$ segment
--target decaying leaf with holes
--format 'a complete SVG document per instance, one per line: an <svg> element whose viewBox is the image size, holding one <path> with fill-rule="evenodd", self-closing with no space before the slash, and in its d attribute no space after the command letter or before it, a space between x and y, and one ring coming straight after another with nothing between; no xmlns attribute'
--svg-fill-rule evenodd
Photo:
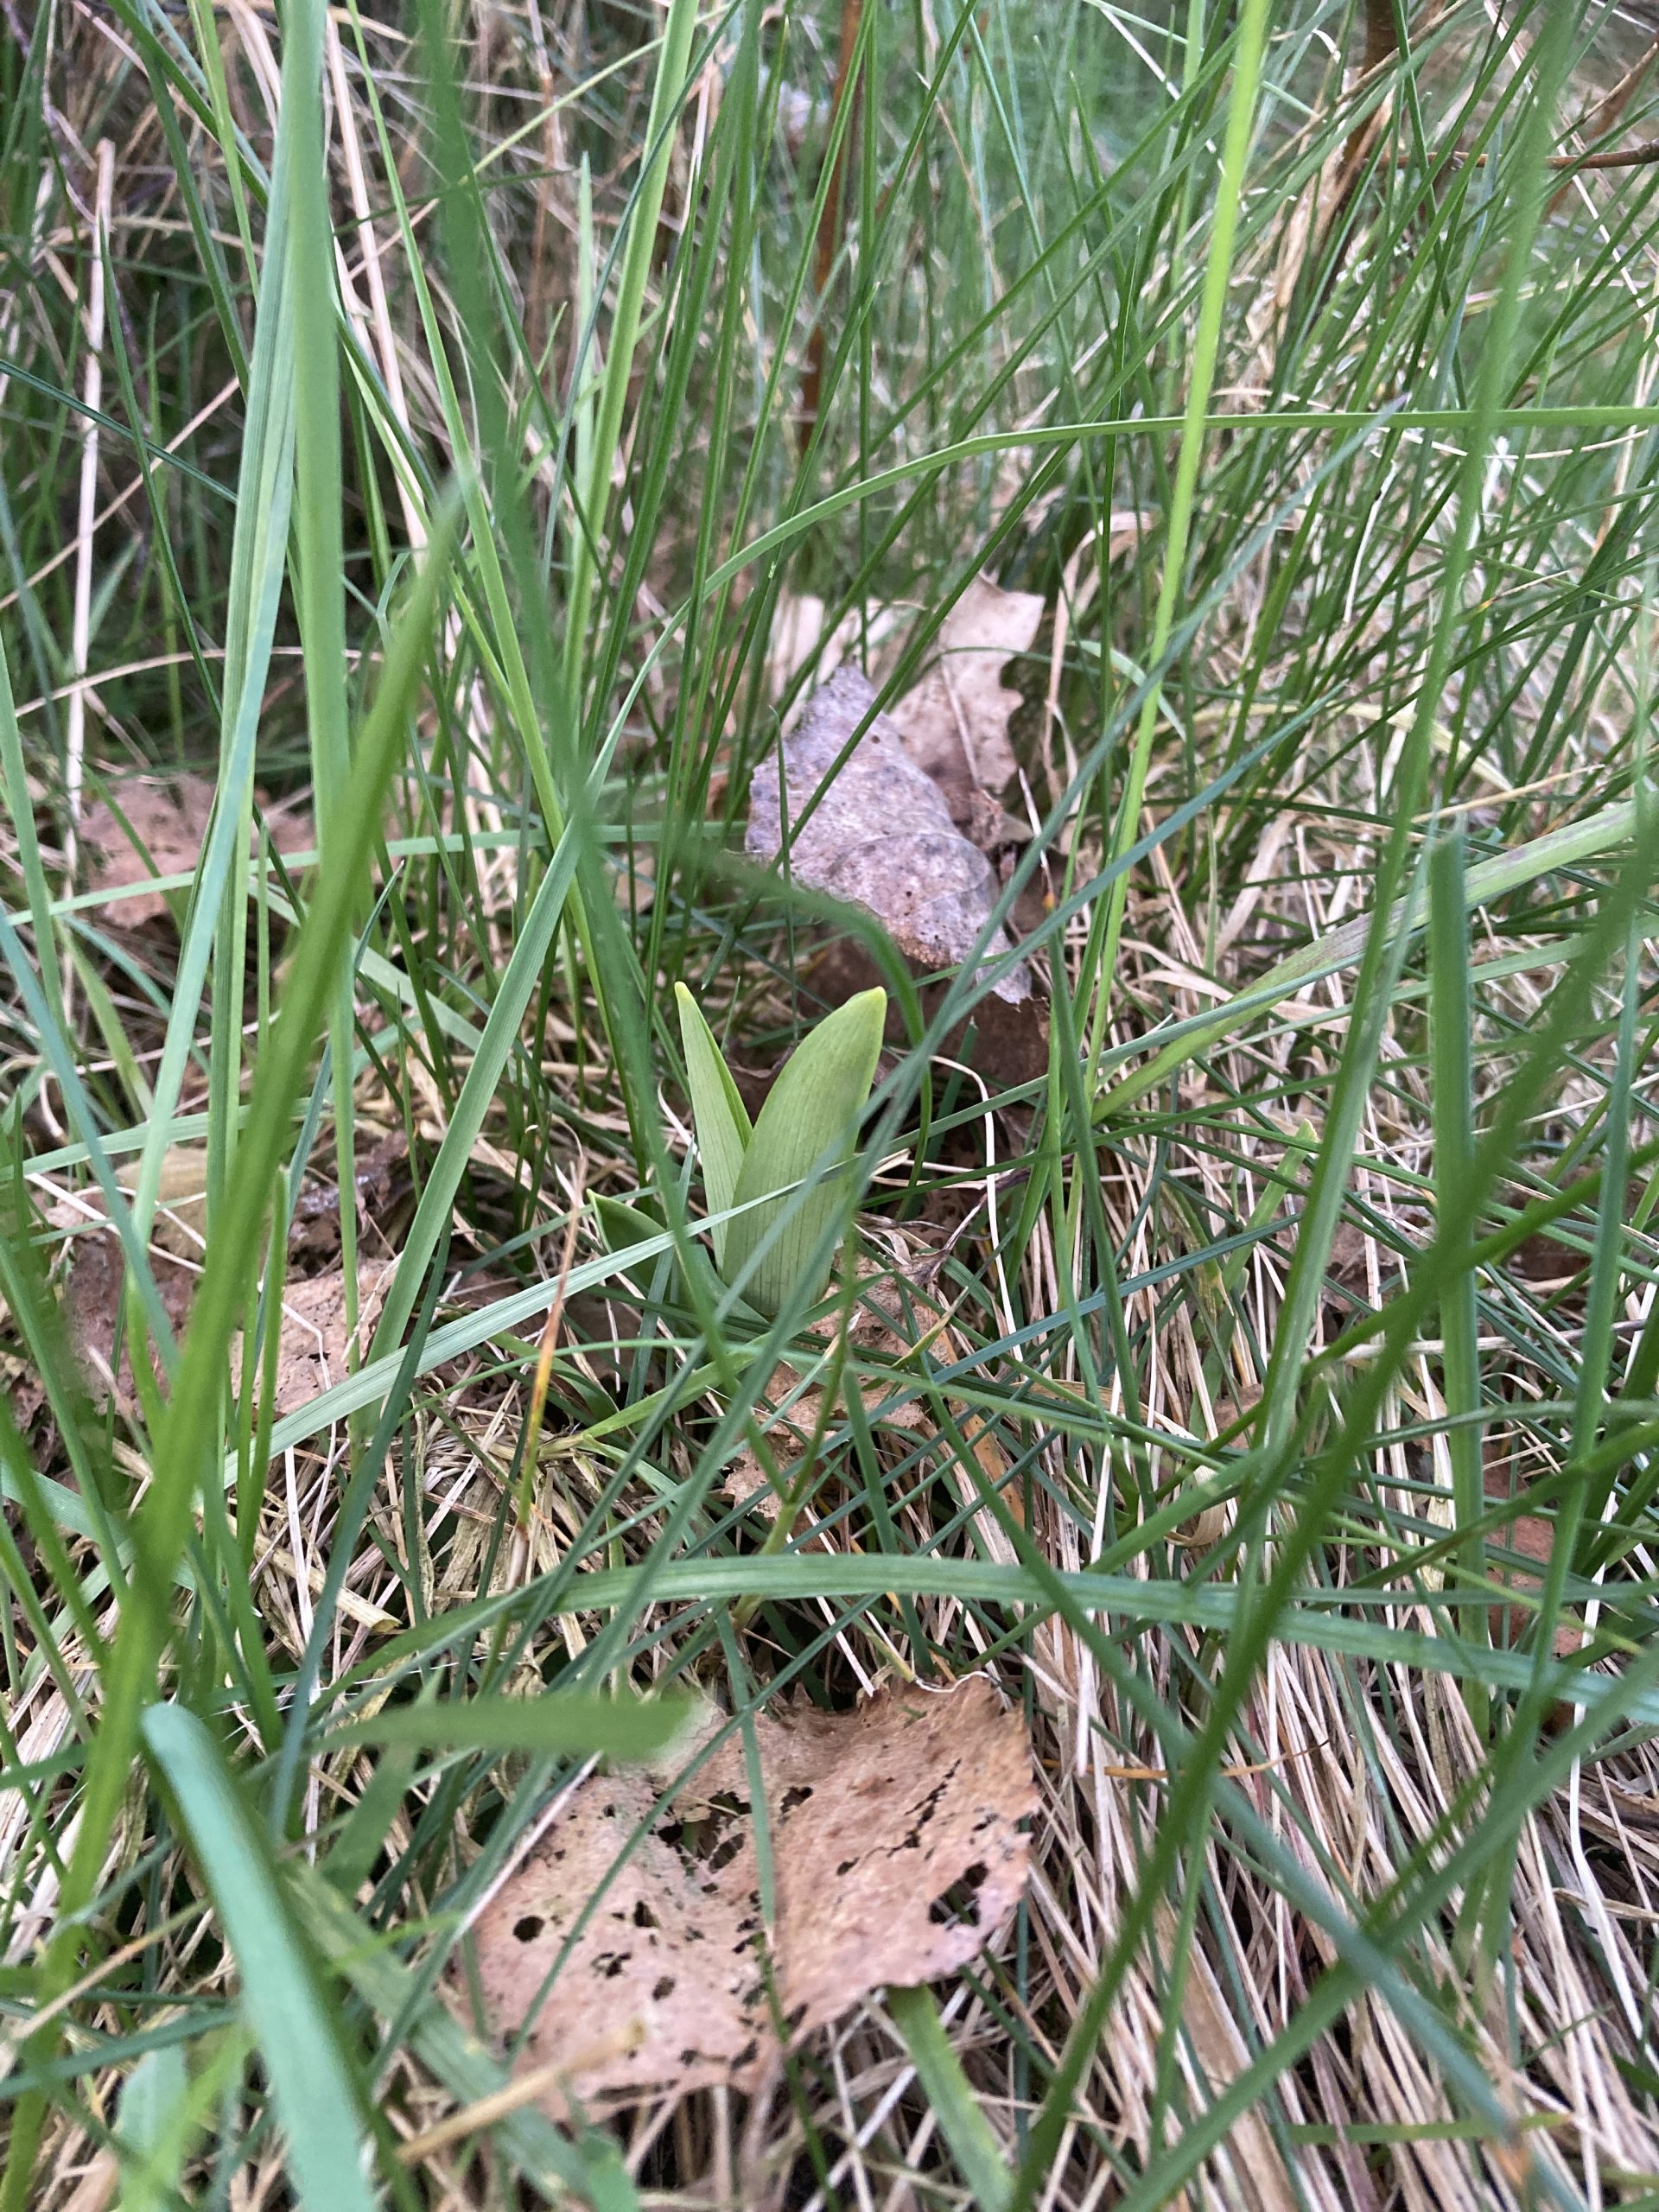
<svg viewBox="0 0 1659 2212"><path fill-rule="evenodd" d="M759 2032L753 2018L759 1981L750 1942L760 1921L744 1928L730 1885L659 1834L640 1834L658 1794L649 1779L630 1772L585 1783L537 1854L514 1875L478 1923L475 1939L479 1980L491 2029L504 2041L518 2031L590 1899L599 1899L527 2037L523 2070L555 2064L569 2070L572 2090L583 2100L623 2104L670 2086L689 2090L734 2079L759 2056ZM568 2100L556 2089L548 2101L561 2114Z"/></svg>
<svg viewBox="0 0 1659 2212"><path fill-rule="evenodd" d="M853 1713L829 1715L805 1706L756 1715L753 1732L764 1788L776 1904L776 1925L766 1929L756 1854L754 1811L742 1736L736 1729L671 1795L671 1810L653 1831L645 1825L664 1784L661 1777L595 1777L584 1783L535 1853L504 1885L474 1930L477 1980L492 2031L504 2043L525 2028L518 2069L550 2072L549 2111L615 2109L655 2094L722 2083L751 2089L779 2062L779 2021L791 2040L832 2022L879 1988L935 1980L960 1970L995 1939L1025 1890L1036 1792L1024 1724L982 1676L945 1691L887 1690Z"/></svg>
<svg viewBox="0 0 1659 2212"><path fill-rule="evenodd" d="M798 729L754 770L745 849L754 858L778 861L789 834L788 872L800 883L864 906L882 922L899 949L926 971L957 966L974 954L1001 888L989 861L958 830L941 788L911 759L899 730L887 716L877 714L843 762L840 757L874 705L875 692L860 671L845 666L811 698ZM1020 1005L1031 996L1031 980L1023 962L1005 967L993 988L1005 1002ZM999 927L981 950L988 962L1013 950Z"/></svg>

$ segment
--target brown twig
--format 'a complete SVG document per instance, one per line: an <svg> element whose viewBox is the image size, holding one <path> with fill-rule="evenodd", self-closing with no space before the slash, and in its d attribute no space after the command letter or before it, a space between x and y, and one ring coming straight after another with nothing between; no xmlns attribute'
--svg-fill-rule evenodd
<svg viewBox="0 0 1659 2212"><path fill-rule="evenodd" d="M1618 124L1635 92L1659 54L1658 37L1578 125L1578 136L1590 144L1608 137ZM1570 188L1570 179L1553 195L1548 213L1554 216ZM1611 166L1593 159L1587 166Z"/></svg>
<svg viewBox="0 0 1659 2212"><path fill-rule="evenodd" d="M1624 149L1608 149L1597 153L1560 155L1548 157L1545 165L1553 171L1611 170L1659 164L1659 138ZM1466 166L1484 167L1488 158L1485 154L1467 157L1454 151L1442 157L1436 166L1436 174L1458 170ZM1404 168L1412 157L1403 153L1397 157L1397 165Z"/></svg>
<svg viewBox="0 0 1659 2212"><path fill-rule="evenodd" d="M1659 164L1659 139L1647 141L1635 147L1582 155L1566 155L1551 157L1548 165L1554 170L1607 170Z"/></svg>
<svg viewBox="0 0 1659 2212"><path fill-rule="evenodd" d="M1338 165L1324 236L1332 238L1387 122L1389 104L1386 99L1374 114L1355 128L1345 143ZM1365 44L1358 86L1393 63L1401 50L1394 0L1364 0ZM1589 171L1613 171L1659 164L1659 139L1650 139L1633 147L1552 156L1546 164L1552 171L1571 175ZM1658 38L1580 125L1580 135L1592 139L1605 137L1614 128L1637 88L1659 54ZM1465 166L1464 157L1452 152L1434 164L1435 176ZM1565 185L1552 196L1549 212L1554 213L1568 188ZM1395 157L1398 167L1405 168L1412 157L1403 153ZM1484 166L1486 155L1473 156L1471 166Z"/></svg>

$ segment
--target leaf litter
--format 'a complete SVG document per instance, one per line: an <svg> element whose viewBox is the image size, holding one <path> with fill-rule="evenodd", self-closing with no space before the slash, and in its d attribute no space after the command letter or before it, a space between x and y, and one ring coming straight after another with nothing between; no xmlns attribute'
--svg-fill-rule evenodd
<svg viewBox="0 0 1659 2212"><path fill-rule="evenodd" d="M109 798L97 801L87 811L81 827L82 845L88 857L89 888L116 895L108 900L114 919L131 929L168 917L169 896L150 887L156 878L194 874L207 841L215 796L215 785L202 777L183 774L166 785L142 776L111 781ZM276 849L285 856L309 849L315 840L310 815L292 805L274 809L261 800Z"/></svg>
<svg viewBox="0 0 1659 2212"><path fill-rule="evenodd" d="M346 1377L353 1333L347 1325L345 1274L339 1268L284 1285L272 1413L277 1419L296 1411ZM364 1347L377 1318L391 1272L389 1267L365 1262L359 1267L357 1344ZM232 1346L232 1378L239 1389L240 1347Z"/></svg>
<svg viewBox="0 0 1659 2212"><path fill-rule="evenodd" d="M75 1232L64 1294L65 1323L89 1389L100 1402L113 1393L118 1409L129 1415L135 1408L130 1348L123 1342L118 1366L115 1358L126 1288L125 1261L117 1233L105 1224L103 1198L95 1191L61 1198L48 1211L54 1226ZM344 1273L338 1264L307 1275L290 1274L283 1287L273 1413L278 1418L296 1410L346 1376L350 1346ZM164 1154L149 1257L162 1304L175 1331L187 1322L198 1275L205 1223L207 1154L202 1148L180 1145ZM400 1130L378 1141L359 1167L355 1194L359 1214L385 1219L406 1148ZM290 1255L340 1250L339 1194L328 1190L299 1210L290 1238ZM379 1313L390 1263L364 1261L359 1267L358 1342L362 1344ZM130 1195L137 1187L138 1165L130 1160L119 1163L116 1178ZM232 1347L232 1386L240 1389L240 1343Z"/></svg>
<svg viewBox="0 0 1659 2212"><path fill-rule="evenodd" d="M659 2093L723 2085L752 2091L778 2067L784 2043L829 2025L881 1987L931 1982L957 1974L998 1937L1025 1891L1037 1790L1025 1724L977 1675L947 1690L885 1689L853 1713L827 1713L804 1704L759 1711L751 1722L762 1789L774 1913L768 1927L745 1731L734 1729L683 1780L641 1770L585 1780L534 1853L498 1891L473 1929L476 1983L488 2030L503 2043L521 2036L516 2070L546 2076L543 2106L564 2118L573 2104L613 2110Z"/></svg>
<svg viewBox="0 0 1659 2212"><path fill-rule="evenodd" d="M68 1338L87 1391L96 1403L111 1399L124 1417L136 1412L137 1398L130 1343L124 1339L121 1324L127 1277L124 1257L118 1237L111 1228L104 1227L85 1231L75 1237L73 1260L64 1290L63 1317ZM160 1249L151 1254L151 1267L162 1306L176 1332L187 1319L197 1278L196 1271Z"/></svg>
<svg viewBox="0 0 1659 2212"><path fill-rule="evenodd" d="M95 1189L59 1198L47 1211L52 1226L72 1235L70 1262L64 1288L64 1321L89 1394L99 1402L111 1397L124 1415L135 1411L136 1397L130 1345L123 1340L117 1360L127 1277L120 1239L107 1222L103 1195ZM206 1214L207 1154L201 1147L179 1146L169 1148L162 1161L150 1250L150 1266L163 1310L176 1332L187 1319L202 1256ZM128 1158L117 1162L116 1180L130 1198L138 1186L139 1162Z"/></svg>
<svg viewBox="0 0 1659 2212"><path fill-rule="evenodd" d="M1040 594L1006 590L982 576L977 576L950 610L938 634L938 658L925 677L890 710L911 760L933 780L946 799L953 821L966 829L977 818L976 798L999 798L1018 771L1008 733L1010 720L1021 703L1021 694L1003 683L1003 671L1011 660L1031 651L1047 604Z"/></svg>

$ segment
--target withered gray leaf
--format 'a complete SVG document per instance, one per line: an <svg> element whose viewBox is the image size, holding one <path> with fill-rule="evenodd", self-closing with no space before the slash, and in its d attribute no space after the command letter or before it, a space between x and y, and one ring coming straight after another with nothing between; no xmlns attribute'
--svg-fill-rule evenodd
<svg viewBox="0 0 1659 2212"><path fill-rule="evenodd" d="M902 952L928 969L958 965L972 954L999 893L996 877L988 860L958 831L940 788L908 755L899 730L886 715L877 715L839 770L836 762L875 701L871 684L858 671L843 666L810 700L798 728L753 772L746 849L753 857L777 862L782 851L785 824L791 830L789 869L799 882L865 907L881 921ZM1032 994L1028 973L1022 963L999 976L995 993L1010 1004L1022 1004ZM1011 950L1005 932L998 928L984 950L990 957Z"/></svg>

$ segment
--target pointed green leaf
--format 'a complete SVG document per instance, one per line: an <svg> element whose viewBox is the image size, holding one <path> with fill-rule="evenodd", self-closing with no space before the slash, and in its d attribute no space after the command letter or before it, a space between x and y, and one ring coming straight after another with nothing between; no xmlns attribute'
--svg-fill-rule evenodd
<svg viewBox="0 0 1659 2212"><path fill-rule="evenodd" d="M368 2179L372 2137L362 2085L339 2023L338 2001L326 1987L291 1914L270 1844L213 1736L194 1714L177 1706L155 1706L143 1716L143 1732L152 1757L169 1783L239 1974L241 2009L264 2056L277 2120L287 2133L289 2180L303 2212L375 2212L378 2193Z"/></svg>
<svg viewBox="0 0 1659 2212"><path fill-rule="evenodd" d="M750 1120L718 1045L694 997L683 982L675 986L708 1211L713 1216L726 1212L734 1203L734 1195L753 1131ZM716 1264L723 1268L729 1224L721 1224L711 1231Z"/></svg>
<svg viewBox="0 0 1659 2212"><path fill-rule="evenodd" d="M941 2020L938 2005L931 1991L924 1987L892 1987L887 1993L887 2012L902 2037L941 2132L982 2212L1005 2212L1013 2198L1013 2177L1002 2149Z"/></svg>
<svg viewBox="0 0 1659 2212"><path fill-rule="evenodd" d="M147 2051L134 2069L121 2095L116 2140L130 2162L125 2171L119 2212L156 2212L177 2187L189 2139L181 2120L189 2101L189 2069L184 2050L177 2045L166 2045Z"/></svg>
<svg viewBox="0 0 1659 2212"><path fill-rule="evenodd" d="M117 2212L168 2212L181 2202L181 2178L203 2131L221 2104L226 2091L243 2070L248 2042L243 2029L232 2027L193 2041L191 2056L177 2044L162 2044L147 2051L134 2069L122 2092L113 2143L122 2161L122 2191Z"/></svg>
<svg viewBox="0 0 1659 2212"><path fill-rule="evenodd" d="M886 994L880 988L858 995L826 1019L799 1047L775 1084L748 1143L732 1203L739 1206L779 1193L772 1205L758 1205L730 1224L724 1264L728 1279L736 1282L781 1217L785 1224L743 1286L744 1294L760 1313L772 1316L801 1285L827 1230L844 1202L845 1173L826 1171L805 1191L791 1188L816 1169L839 1170L853 1154L860 1118L873 1084L885 1020ZM828 1274L827 1262L820 1259L809 1290L816 1297Z"/></svg>

